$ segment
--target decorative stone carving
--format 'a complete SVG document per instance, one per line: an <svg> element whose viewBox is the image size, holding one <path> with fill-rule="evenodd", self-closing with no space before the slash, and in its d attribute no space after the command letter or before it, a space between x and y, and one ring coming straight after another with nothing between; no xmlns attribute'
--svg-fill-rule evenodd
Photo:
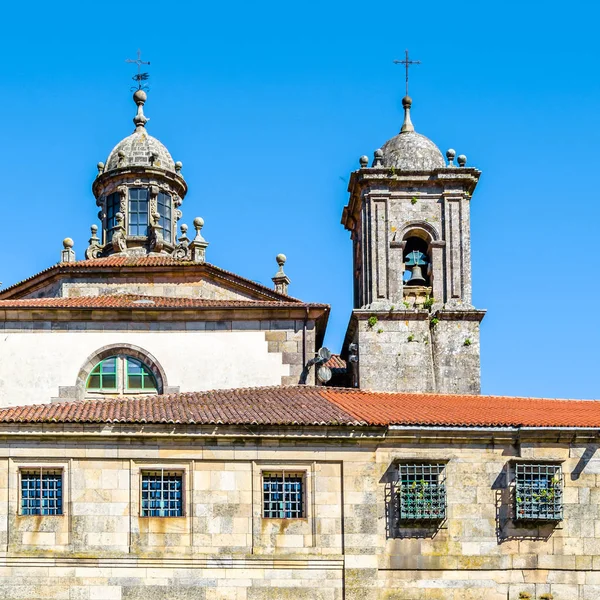
<svg viewBox="0 0 600 600"><path fill-rule="evenodd" d="M287 259L284 254L278 254L276 257L277 265L278 263L279 268L276 274L272 279L274 283L276 292L287 295L288 293L288 287L290 283L290 280L284 272L283 268L285 263Z"/></svg>
<svg viewBox="0 0 600 600"><path fill-rule="evenodd" d="M191 260L191 253L189 247L189 240L186 234L189 227L185 224L180 225L181 231L181 235L179 238L178 243L173 252L174 257L180 260Z"/></svg>
<svg viewBox="0 0 600 600"><path fill-rule="evenodd" d="M151 223L149 227L149 247L151 252L160 253L164 246L164 240L162 230L162 228L159 223L160 219L160 214L154 210L151 215Z"/></svg>
<svg viewBox="0 0 600 600"><path fill-rule="evenodd" d="M194 240L190 244L190 248L191 260L198 263L205 263L206 249L209 244L202 236L200 232L204 224L204 220L200 217L196 217L193 222L196 233Z"/></svg>
<svg viewBox="0 0 600 600"><path fill-rule="evenodd" d="M112 238L112 245L113 251L117 253L126 251L127 249L126 231L124 225L124 218L123 213L119 212L115 216L117 224L116 224Z"/></svg>
<svg viewBox="0 0 600 600"><path fill-rule="evenodd" d="M89 241L89 245L86 250L85 255L87 260L99 258L104 248L96 234L97 234L98 228L95 224L91 226L91 237Z"/></svg>
<svg viewBox="0 0 600 600"><path fill-rule="evenodd" d="M76 258L75 252L73 251L74 241L70 238L65 238L63 241L63 249L61 252L61 263L68 263L75 262Z"/></svg>

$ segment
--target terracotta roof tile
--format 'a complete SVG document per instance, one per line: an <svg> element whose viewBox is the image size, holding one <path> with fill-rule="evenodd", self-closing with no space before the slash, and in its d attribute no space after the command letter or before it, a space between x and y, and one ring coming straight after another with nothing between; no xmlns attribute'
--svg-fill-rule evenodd
<svg viewBox="0 0 600 600"><path fill-rule="evenodd" d="M337 354L333 354L329 360L323 365L331 369L335 372L336 371L341 371L345 372L347 368L346 362Z"/></svg>
<svg viewBox="0 0 600 600"><path fill-rule="evenodd" d="M0 423L153 423L259 425L314 425L379 426L398 425L423 426L494 427L507 426L600 428L600 401L563 400L432 394L410 394L366 392L354 389L294 386L282 387L250 388L192 393L47 404L0 409Z"/></svg>
<svg viewBox="0 0 600 600"><path fill-rule="evenodd" d="M58 263L6 288L0 290L0 294L5 294L24 284L33 280L40 276L50 276L54 273L82 270L129 268L178 267L193 270L207 270L223 276L232 277L238 281L260 290L267 295L284 301L295 302L302 302L296 298L279 293L269 287L208 263L199 263L181 260L168 255L148 255L140 256L118 255L109 255L111 256L96 259L82 260L71 263Z"/></svg>
<svg viewBox="0 0 600 600"><path fill-rule="evenodd" d="M24 299L0 300L0 310L10 308L67 308L100 309L123 308L146 310L175 309L230 308L295 308L304 306L325 308L329 305L321 304L306 304L298 301L258 300L221 300L156 296L149 296L129 294L115 294L113 295Z"/></svg>

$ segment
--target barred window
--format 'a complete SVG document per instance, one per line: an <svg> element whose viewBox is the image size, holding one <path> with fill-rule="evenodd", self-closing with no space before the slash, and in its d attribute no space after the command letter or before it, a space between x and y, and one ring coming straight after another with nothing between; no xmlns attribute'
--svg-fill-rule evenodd
<svg viewBox="0 0 600 600"><path fill-rule="evenodd" d="M553 464L515 463L515 483L514 487L515 501L515 516L516 520L540 521L562 521L562 475L560 465Z"/></svg>
<svg viewBox="0 0 600 600"><path fill-rule="evenodd" d="M405 463L398 465L398 474L396 495L398 506L397 514L399 521L439 521L445 519L446 511L445 463Z"/></svg>
<svg viewBox="0 0 600 600"><path fill-rule="evenodd" d="M179 517L183 516L183 474L180 472L161 471L148 471L142 472L141 500L141 517Z"/></svg>
<svg viewBox="0 0 600 600"><path fill-rule="evenodd" d="M21 515L63 515L63 499L62 470L52 469L38 468L29 470L20 470L21 482Z"/></svg>
<svg viewBox="0 0 600 600"><path fill-rule="evenodd" d="M290 473L283 471L279 472L268 472L263 473L263 518L270 518L289 519L296 518L304 518L305 514L304 503L304 473Z"/></svg>

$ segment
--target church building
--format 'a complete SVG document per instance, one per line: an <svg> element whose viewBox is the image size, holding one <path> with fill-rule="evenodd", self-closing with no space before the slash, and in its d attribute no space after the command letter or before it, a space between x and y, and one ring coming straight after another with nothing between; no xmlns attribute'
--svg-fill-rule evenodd
<svg viewBox="0 0 600 600"><path fill-rule="evenodd" d="M197 216L189 229L182 218L187 189L184 166L147 129L145 90L134 92L134 129L99 163L92 190L99 213L84 252L65 238L58 263L0 292L0 599L66 600L596 600L600 592L600 402L482 396L480 392L480 324L486 312L472 304L470 208L481 173L451 148L444 154L412 125L412 98L405 96L402 129L350 174L348 203L340 217L352 240L354 301L342 349L334 356L322 346L329 316L326 289L321 303L308 303L291 296L285 256L278 254L270 288L210 263L210 228Z"/></svg>

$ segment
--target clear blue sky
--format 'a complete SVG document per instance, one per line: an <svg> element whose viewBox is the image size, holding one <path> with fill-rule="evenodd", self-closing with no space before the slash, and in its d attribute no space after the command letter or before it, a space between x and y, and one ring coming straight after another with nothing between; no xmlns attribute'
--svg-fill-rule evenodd
<svg viewBox="0 0 600 600"><path fill-rule="evenodd" d="M351 244L340 222L350 170L358 169L358 156L371 153L397 132L401 123L402 69L391 62L407 49L424 64L413 69L411 84L414 126L445 150L451 146L484 172L472 202L472 243L475 305L489 310L482 327L482 381L484 394L600 398L600 328L597 308L600 295L598 144L600 130L597 32L600 10L593 2L353 2L126 2L33 2L4 5L0 39L0 167L4 188L0 226L0 279L7 286L57 262L63 237L72 237L82 258L97 211L90 188L98 161L104 161L114 145L133 130L134 107L129 90L134 67L123 62L140 48L150 64L151 88L146 108L149 131L167 145L175 160L182 160L190 191L182 207L186 224L202 215L210 262L270 286L277 252L287 253L292 295L332 305L327 345L339 351L351 308Z"/></svg>

